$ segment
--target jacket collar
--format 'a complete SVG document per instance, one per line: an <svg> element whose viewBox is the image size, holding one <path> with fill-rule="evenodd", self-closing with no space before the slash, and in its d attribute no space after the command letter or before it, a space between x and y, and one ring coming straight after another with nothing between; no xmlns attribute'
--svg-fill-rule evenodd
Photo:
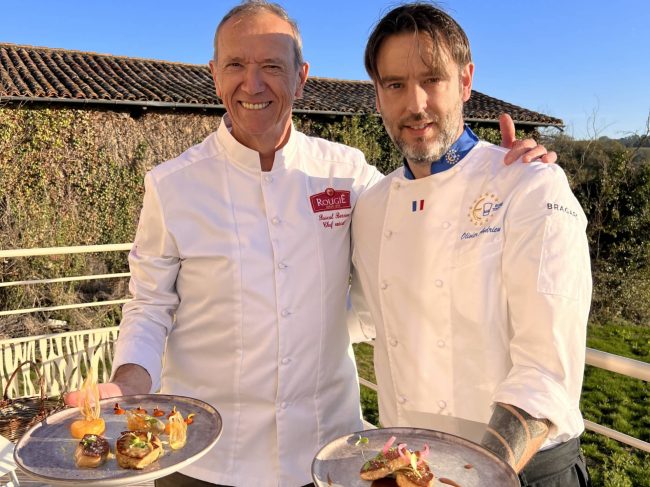
<svg viewBox="0 0 650 487"><path fill-rule="evenodd" d="M261 172L259 153L245 146L235 139L231 134L232 124L229 114L225 113L217 131L217 138L219 142L225 149L229 157L230 161L249 170ZM297 140L296 132L292 122L289 138L287 142L283 147L276 151L273 166L271 172L284 168L288 159L296 152Z"/></svg>
<svg viewBox="0 0 650 487"><path fill-rule="evenodd" d="M480 140L466 124L460 137L454 142L446 153L442 157L431 164L431 170L430 174L435 174L447 170L463 159ZM404 175L406 179L414 180L415 178L406 160L404 160Z"/></svg>

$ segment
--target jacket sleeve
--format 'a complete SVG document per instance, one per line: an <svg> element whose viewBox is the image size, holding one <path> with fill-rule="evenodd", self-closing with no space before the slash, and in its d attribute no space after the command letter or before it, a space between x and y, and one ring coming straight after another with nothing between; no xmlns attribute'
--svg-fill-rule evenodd
<svg viewBox="0 0 650 487"><path fill-rule="evenodd" d="M559 167L540 167L528 173L529 180L512 200L504 223L505 235L502 269L506 290L511 339L509 345L512 368L506 379L498 386L493 401L511 404L520 407L535 417L548 419L561 430L583 430L579 404L585 360L586 329L591 297L591 282L590 261L586 232L586 219L580 205L573 195L563 172ZM569 438L556 437L561 442ZM552 425L550 436L554 437Z"/></svg>
<svg viewBox="0 0 650 487"><path fill-rule="evenodd" d="M353 271L351 279L351 284L348 291L346 320L351 342L354 343L366 342L374 339L376 335L374 322L371 315L367 302L363 294L362 289L355 272Z"/></svg>
<svg viewBox="0 0 650 487"><path fill-rule="evenodd" d="M131 274L129 288L133 299L124 305L123 312L113 363L113 372L122 364L133 363L142 366L149 372L152 380L152 392L159 390L165 339L173 324L175 312L179 302L179 298L176 289L176 280L180 264L178 253L174 240L167 230L162 206L154 178L150 171L145 178L145 193L144 200L134 244L129 255L129 263Z"/></svg>
<svg viewBox="0 0 650 487"><path fill-rule="evenodd" d="M374 339L376 335L374 322L360 283L358 277L353 269L351 276L351 283L348 291L347 300L346 321L352 344L353 343L365 342ZM364 191L378 183L384 176L374 165L368 164L363 156L364 169L362 179L362 185L357 200Z"/></svg>

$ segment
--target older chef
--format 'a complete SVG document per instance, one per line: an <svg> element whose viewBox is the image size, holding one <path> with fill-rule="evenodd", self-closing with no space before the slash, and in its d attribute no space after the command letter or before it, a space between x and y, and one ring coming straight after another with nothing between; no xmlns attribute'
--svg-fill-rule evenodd
<svg viewBox="0 0 650 487"><path fill-rule="evenodd" d="M216 132L177 158L159 165L147 175L144 204L133 249L130 255L132 301L126 305L113 367L137 363L154 379L150 390L196 397L215 405L223 416L224 432L217 445L202 459L181 471L184 475L207 482L231 486L302 486L310 481L309 466L318 448L337 436L362 428L356 370L345 325L346 295L350 270L350 220L358 195L381 177L358 150L301 134L293 129L290 116L293 99L301 95L309 69L303 60L297 27L280 7L256 1L236 7L222 20L216 32L214 58L210 63L217 93L228 110ZM178 475L157 483L174 487L188 480Z"/></svg>
<svg viewBox="0 0 650 487"><path fill-rule="evenodd" d="M591 297L590 259L585 231L586 218L559 166L534 163L503 167L503 149L477 139L463 123L463 104L470 96L474 68L466 35L451 17L428 3L402 5L385 15L370 35L365 54L366 68L376 87L377 105L389 135L404 155L405 165L362 194L357 202L353 220L353 262L376 326L375 364L379 389L380 420L383 426L412 426L446 430L479 439L520 473L523 486L587 485L588 478L578 439L584 428L579 406L584 364L586 327Z"/></svg>
<svg viewBox="0 0 650 487"><path fill-rule="evenodd" d="M214 59L210 64L217 92L228 109L217 132L175 159L160 165L147 174L145 200L130 260L132 302L125 305L115 357L113 382L101 385L102 397L158 391L195 397L213 404L223 415L224 431L219 443L207 455L178 474L156 481L159 486L210 485L296 487L310 482L310 464L317 450L331 439L362 428L357 377L346 326L346 298L350 269L350 218L359 195L382 177L374 167L367 165L360 151L295 132L290 121L292 100L301 95L309 67L303 60L298 28L281 7L258 1L244 3L229 11L216 30ZM522 153L534 145L530 140L512 153ZM529 157L545 153L542 146L531 149ZM71 404L77 400L74 393L67 398Z"/></svg>

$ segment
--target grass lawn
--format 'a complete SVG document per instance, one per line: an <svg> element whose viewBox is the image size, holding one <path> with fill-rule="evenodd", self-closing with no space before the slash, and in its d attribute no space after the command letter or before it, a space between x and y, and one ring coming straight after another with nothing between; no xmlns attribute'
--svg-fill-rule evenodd
<svg viewBox="0 0 650 487"><path fill-rule="evenodd" d="M642 381L588 366L585 371L581 407L584 417L589 420L617 430L650 443L650 385ZM586 432L581 440L592 478L594 487L650 487L650 455L595 433ZM590 324L588 332L588 347L650 363L650 327L616 323L605 325ZM359 344L354 346L360 376L376 384L372 361L373 347L367 344ZM365 420L378 425L378 417L376 393L362 386L361 399Z"/></svg>

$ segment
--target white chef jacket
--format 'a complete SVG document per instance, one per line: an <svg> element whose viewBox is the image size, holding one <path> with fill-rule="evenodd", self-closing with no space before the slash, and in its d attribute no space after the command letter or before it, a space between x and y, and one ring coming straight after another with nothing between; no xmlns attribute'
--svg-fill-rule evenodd
<svg viewBox="0 0 650 487"><path fill-rule="evenodd" d="M311 481L310 466L317 449L336 437L362 428L356 368L346 327L345 305L350 271L350 216L359 194L382 175L366 163L361 151L292 131L288 143L276 153L272 171L261 172L258 153L236 142L223 121L218 130L177 158L155 167L145 178L145 197L134 246L129 256L133 300L125 305L113 366L115 371L123 363L140 364L152 375L153 391L191 396L212 404L223 416L223 434L214 448L199 461L182 470L184 474L214 483L236 486L301 486Z"/></svg>
<svg viewBox="0 0 650 487"><path fill-rule="evenodd" d="M579 403L584 368L586 329L591 293L590 260L585 232L586 219L560 166L537 163L506 166L502 163L505 150L481 141L454 168L418 180L407 180L401 167L363 194L356 206L353 222L353 259L355 278L360 280L376 328L375 365L379 391L380 422L385 426L414 426L442 430L479 440L497 402L512 404L536 417L549 419L553 424L545 447L577 436L584 430Z"/></svg>

